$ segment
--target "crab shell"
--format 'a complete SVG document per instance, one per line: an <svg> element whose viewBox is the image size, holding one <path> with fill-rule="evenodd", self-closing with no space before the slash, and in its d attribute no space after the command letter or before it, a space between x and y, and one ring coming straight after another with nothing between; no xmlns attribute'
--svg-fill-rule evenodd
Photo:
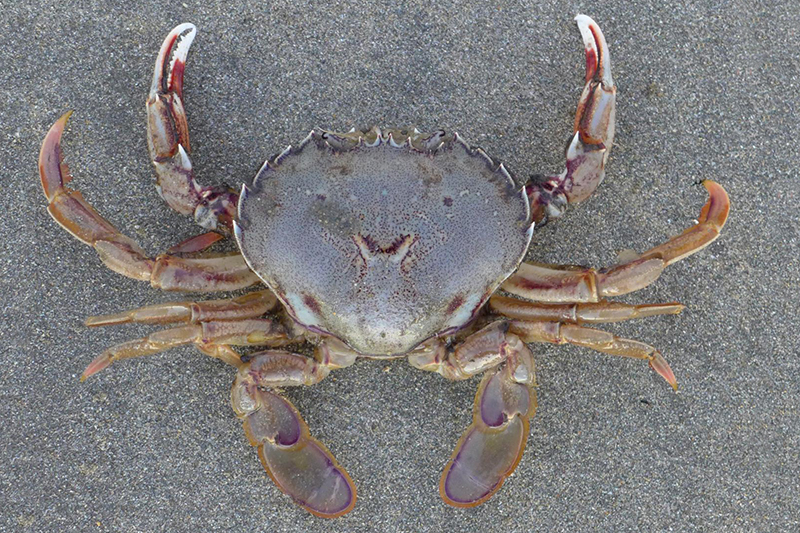
<svg viewBox="0 0 800 533"><path fill-rule="evenodd" d="M362 355L392 356L406 353L431 337L449 334L469 323L498 286L515 271L527 251L533 229L530 205L525 192L503 167L478 148L472 148L456 134L424 134L414 131L372 129L366 132L334 133L315 129L297 148L289 148L263 166L251 186L242 188L234 234L249 266L278 296L294 320L313 331L336 336Z"/></svg>

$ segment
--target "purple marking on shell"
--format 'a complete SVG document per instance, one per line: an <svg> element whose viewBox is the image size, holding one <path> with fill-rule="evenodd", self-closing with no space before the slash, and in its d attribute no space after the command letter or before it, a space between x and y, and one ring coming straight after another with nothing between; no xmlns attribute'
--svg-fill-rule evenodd
<svg viewBox="0 0 800 533"><path fill-rule="evenodd" d="M313 296L309 295L305 295L303 298L303 303L316 314L320 314L320 307L316 300Z"/></svg>
<svg viewBox="0 0 800 533"><path fill-rule="evenodd" d="M291 316L302 325L334 335L364 355L401 355L437 334L458 329L470 321L492 292L516 269L530 243L532 224L527 196L504 169L479 149L473 149L454 135L424 134L374 129L363 133L331 134L315 130L298 147L285 152L264 166L240 202L236 237L247 263L279 297ZM459 307L450 306L458 295L464 299Z"/></svg>
<svg viewBox="0 0 800 533"><path fill-rule="evenodd" d="M455 311L464 304L464 298L460 295L456 295L452 300L447 309L447 313L451 313Z"/></svg>

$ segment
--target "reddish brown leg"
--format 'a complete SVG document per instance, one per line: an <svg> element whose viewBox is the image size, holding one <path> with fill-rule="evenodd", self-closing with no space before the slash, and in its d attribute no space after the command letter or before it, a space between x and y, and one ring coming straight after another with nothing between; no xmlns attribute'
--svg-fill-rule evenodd
<svg viewBox="0 0 800 533"><path fill-rule="evenodd" d="M150 93L146 104L148 120L148 146L157 176L157 189L169 206L183 214L193 214L197 223L205 228L230 230L236 210L239 195L228 187L203 187L195 180L189 155L191 151L187 121L183 104L183 78L188 51L196 33L195 26L187 23L179 25L170 32L163 43L156 62Z"/></svg>
<svg viewBox="0 0 800 533"><path fill-rule="evenodd" d="M615 109L616 89L611 74L611 62L608 47L599 26L590 18L584 15L577 15L576 20L584 41L586 57L586 82L577 110L574 126L574 135L566 151L566 169L559 175L540 178L527 185L534 221L538 224L543 224L550 218L558 217L564 212L568 203L580 202L592 194L604 177L604 168L613 143L615 131Z"/></svg>
<svg viewBox="0 0 800 533"><path fill-rule="evenodd" d="M686 307L676 302L661 304L632 305L604 300L594 303L568 303L564 304L531 302L499 295L495 295L490 298L489 307L492 311L509 318L531 321L550 321L567 322L576 324L617 322L667 314L680 314Z"/></svg>
<svg viewBox="0 0 800 533"><path fill-rule="evenodd" d="M135 241L123 234L97 213L79 192L65 186L72 178L63 159L60 142L70 112L64 115L51 127L42 144L39 160L39 169L44 192L49 202L48 211L58 223L72 235L84 243L93 247L107 267L125 276L150 282L153 287L168 290L180 290L198 292L225 291L235 290L259 283L259 279L249 268L240 253L221 254L212 257L188 258L164 254L151 259ZM203 235L205 244L210 240Z"/></svg>
<svg viewBox="0 0 800 533"><path fill-rule="evenodd" d="M727 219L730 205L728 195L720 185L707 179L703 184L709 192L709 199L701 211L698 224L686 230L681 234L642 254L637 258L624 264L598 271L580 267L564 267L533 263L523 263L517 272L506 280L500 288L512 294L540 302L598 302L601 298L623 295L643 288L655 281L667 266L703 249L717 238Z"/></svg>
<svg viewBox="0 0 800 533"><path fill-rule="evenodd" d="M118 313L87 318L85 324L90 327L113 325L129 323L160 324L177 323L179 322L196 324L200 322L236 320L259 317L273 309L277 303L277 298L270 290L264 289L246 294L237 298L195 302L190 301L174 302L153 305Z"/></svg>
<svg viewBox="0 0 800 533"><path fill-rule="evenodd" d="M86 369L81 377L82 381L107 367L116 360L154 354L182 345L193 344L199 347L203 353L217 357L230 362L230 354L223 349L216 348L217 345L254 346L284 346L292 341L282 326L267 319L244 319L232 321L212 321L182 326L156 332L145 337L125 342L109 348L93 360Z"/></svg>
<svg viewBox="0 0 800 533"><path fill-rule="evenodd" d="M352 511L356 501L356 488L351 478L322 443L310 435L308 426L292 403L276 391L277 387L312 385L326 377L331 369L341 367L342 361L332 362L325 358L318 358L324 350L317 352L318 361L297 354L278 351L269 351L256 354L239 370L232 391L232 403L235 413L243 422L245 432L251 444L258 447L258 453L264 467L279 489L293 498L295 502L313 514L325 518L334 518Z"/></svg>
<svg viewBox="0 0 800 533"><path fill-rule="evenodd" d="M531 352L518 336L508 331L508 322L500 321L489 325L466 339L449 354L441 343L431 342L420 348L409 356L409 363L418 368L438 372L448 379L458 380L486 371L475 398L472 423L460 439L440 479L440 495L447 504L459 507L473 507L489 499L502 485L505 479L515 470L524 451L529 432L529 421L535 413L536 405L534 365Z"/></svg>
<svg viewBox="0 0 800 533"><path fill-rule="evenodd" d="M650 366L671 385L677 391L677 382L671 369L661 353L655 348L642 342L618 337L611 333L574 324L566 324L558 322L542 322L512 321L509 330L517 335L525 342L538 342L558 344L572 344L589 348L604 353L620 356L647 360Z"/></svg>

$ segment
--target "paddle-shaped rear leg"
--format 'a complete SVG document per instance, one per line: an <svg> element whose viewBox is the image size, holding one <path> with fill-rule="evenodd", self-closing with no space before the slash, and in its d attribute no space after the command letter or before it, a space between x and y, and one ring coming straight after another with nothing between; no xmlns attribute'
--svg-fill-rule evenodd
<svg viewBox="0 0 800 533"><path fill-rule="evenodd" d="M523 453L529 433L529 421L536 409L534 362L530 350L517 335L508 332L509 324L505 321L497 321L469 336L450 353L442 342L430 341L409 355L409 363L420 369L437 372L450 380L462 380L486 371L475 398L472 423L460 439L453 454L444 471L440 483L440 495L447 504L459 507L474 507L489 499L502 485L504 481L515 469Z"/></svg>
<svg viewBox="0 0 800 533"><path fill-rule="evenodd" d="M296 503L315 515L326 518L334 518L348 513L356 503L356 490L353 481L325 446L310 435L308 426L290 401L276 392L274 387L280 387L315 384L322 380L332 368L342 366L335 361L316 361L298 354L280 351L268 351L255 354L249 362L240 368L232 389L232 405L236 414L243 422L245 432L251 444L258 447L259 456L265 469L280 490L292 497Z"/></svg>
<svg viewBox="0 0 800 533"><path fill-rule="evenodd" d="M440 495L447 504L459 507L474 507L489 499L502 485L504 481L516 468L523 454L529 433L529 420L535 414L536 402L534 383L534 369L530 350L516 336L507 335L507 357L504 364L487 373L482 380L475 398L472 423L460 439L453 454L444 471L440 483Z"/></svg>

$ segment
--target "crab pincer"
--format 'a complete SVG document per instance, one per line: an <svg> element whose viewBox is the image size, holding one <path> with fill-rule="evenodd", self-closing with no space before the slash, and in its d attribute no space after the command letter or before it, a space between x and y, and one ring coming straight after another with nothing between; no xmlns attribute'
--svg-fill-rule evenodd
<svg viewBox="0 0 800 533"><path fill-rule="evenodd" d="M575 20L580 30L584 43L586 59L585 85L578 106L574 123L574 134L566 151L566 167L562 174L537 178L526 186L535 222L541 225L551 218L557 218L563 214L568 204L580 202L588 198L603 180L607 160L613 143L615 128L616 87L612 78L610 53L604 36L596 22L586 15L577 15Z"/></svg>
<svg viewBox="0 0 800 533"><path fill-rule="evenodd" d="M193 215L197 223L208 229L229 229L235 216L238 194L227 186L203 187L196 181L189 156L191 151L188 126L183 100L183 80L188 52L197 31L193 24L183 23L174 28L165 39L157 57L150 91L146 105L148 122L147 135L149 152L157 175L157 190L170 207L182 214Z"/></svg>

